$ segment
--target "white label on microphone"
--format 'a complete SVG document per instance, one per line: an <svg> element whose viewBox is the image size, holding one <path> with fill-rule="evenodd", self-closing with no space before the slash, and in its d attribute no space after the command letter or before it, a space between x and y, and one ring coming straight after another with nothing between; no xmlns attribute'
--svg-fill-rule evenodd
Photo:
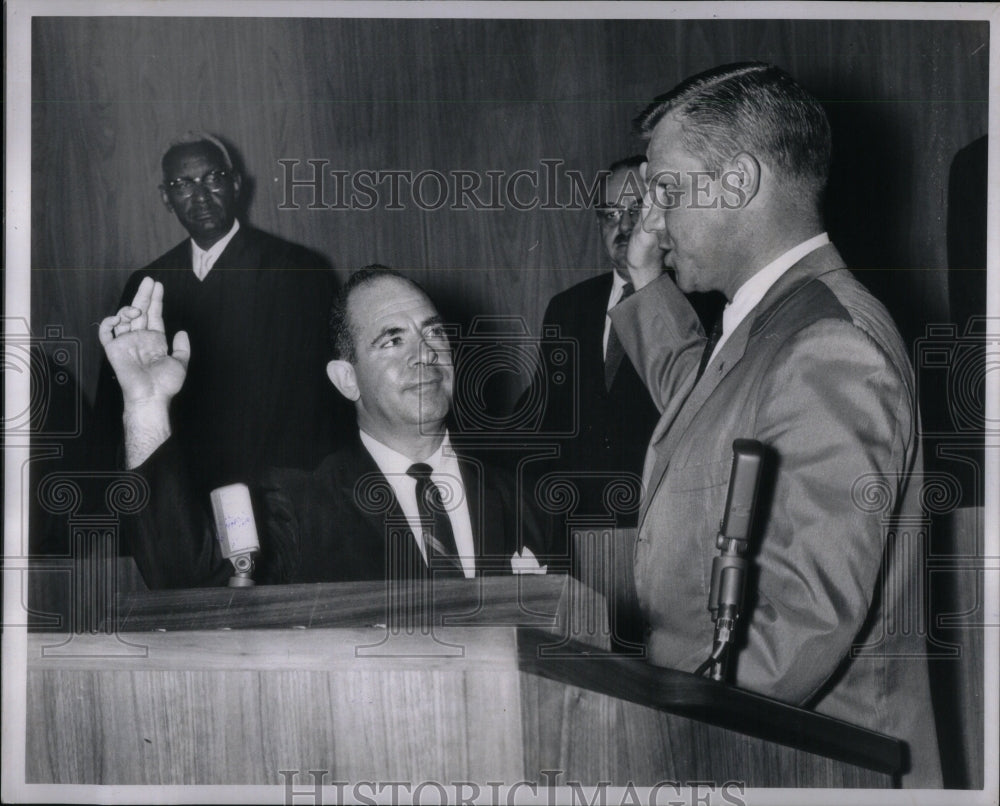
<svg viewBox="0 0 1000 806"><path fill-rule="evenodd" d="M217 488L211 492L211 500L217 535L224 558L259 550L259 543L248 486L241 483Z"/></svg>

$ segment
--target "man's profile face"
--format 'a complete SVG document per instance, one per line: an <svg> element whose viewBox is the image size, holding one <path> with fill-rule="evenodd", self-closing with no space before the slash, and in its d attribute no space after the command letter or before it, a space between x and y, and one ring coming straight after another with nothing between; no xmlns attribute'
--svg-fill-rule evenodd
<svg viewBox="0 0 1000 806"><path fill-rule="evenodd" d="M440 430L450 408L453 385L453 369L449 343L439 314L427 296L415 286L401 278L383 277L359 287L349 295L348 315L357 358L352 363L360 397L356 402L359 426L376 438L383 439L383 434L418 433L433 433Z"/></svg>
<svg viewBox="0 0 1000 806"><path fill-rule="evenodd" d="M629 237L639 218L641 210L643 183L637 168L619 168L607 180L606 194L597 208L597 214L602 240L613 267L624 279L628 279L626 255Z"/></svg>
<svg viewBox="0 0 1000 806"><path fill-rule="evenodd" d="M236 211L236 201L240 185L239 176L226 167L222 154L210 143L195 143L171 149L165 162L161 193L164 204L175 214L182 225L201 248L206 249L226 235L232 226Z"/></svg>
<svg viewBox="0 0 1000 806"><path fill-rule="evenodd" d="M717 290L726 291L728 276L728 250L735 237L735 214L727 205L732 197L723 193L722 178L711 171L701 158L688 152L683 145L681 124L669 113L656 126L649 141L644 179L649 191L649 209L643 224L645 231L656 234L659 247L665 251L664 266L675 270L677 286L684 292Z"/></svg>

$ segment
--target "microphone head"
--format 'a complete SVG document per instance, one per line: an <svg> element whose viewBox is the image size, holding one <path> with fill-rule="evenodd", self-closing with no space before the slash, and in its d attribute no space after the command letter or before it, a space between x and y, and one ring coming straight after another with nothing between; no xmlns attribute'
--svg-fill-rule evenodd
<svg viewBox="0 0 1000 806"><path fill-rule="evenodd" d="M738 439L733 442L734 456L725 511L719 534L728 538L748 540L754 512L764 454L763 444L755 440L745 439Z"/></svg>
<svg viewBox="0 0 1000 806"><path fill-rule="evenodd" d="M216 488L210 494L217 536L224 559L229 559L235 556L259 552L260 546L248 486L241 483Z"/></svg>

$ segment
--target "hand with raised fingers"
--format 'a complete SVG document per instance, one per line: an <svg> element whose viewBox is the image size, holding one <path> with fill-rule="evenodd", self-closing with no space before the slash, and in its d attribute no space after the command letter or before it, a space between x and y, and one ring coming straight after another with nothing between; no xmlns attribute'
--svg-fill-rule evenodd
<svg viewBox="0 0 1000 806"><path fill-rule="evenodd" d="M172 350L168 351L162 314L164 289L162 284L147 276L142 281L131 304L120 309L117 314L106 318L100 323L99 338L122 389L125 406L157 402L169 402L182 387L186 374L190 353L189 339L184 331L178 332L173 339Z"/></svg>

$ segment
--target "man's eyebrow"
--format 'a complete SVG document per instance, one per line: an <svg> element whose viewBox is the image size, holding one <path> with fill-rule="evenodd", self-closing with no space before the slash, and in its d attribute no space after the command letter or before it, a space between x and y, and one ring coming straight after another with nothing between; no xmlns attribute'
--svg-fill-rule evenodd
<svg viewBox="0 0 1000 806"><path fill-rule="evenodd" d="M440 314L436 314L425 319L421 324L421 330L422 330L430 326L444 323L444 319Z"/></svg>
<svg viewBox="0 0 1000 806"><path fill-rule="evenodd" d="M398 335L404 331L403 327L395 326L386 326L373 338L370 344L373 346L386 337Z"/></svg>

